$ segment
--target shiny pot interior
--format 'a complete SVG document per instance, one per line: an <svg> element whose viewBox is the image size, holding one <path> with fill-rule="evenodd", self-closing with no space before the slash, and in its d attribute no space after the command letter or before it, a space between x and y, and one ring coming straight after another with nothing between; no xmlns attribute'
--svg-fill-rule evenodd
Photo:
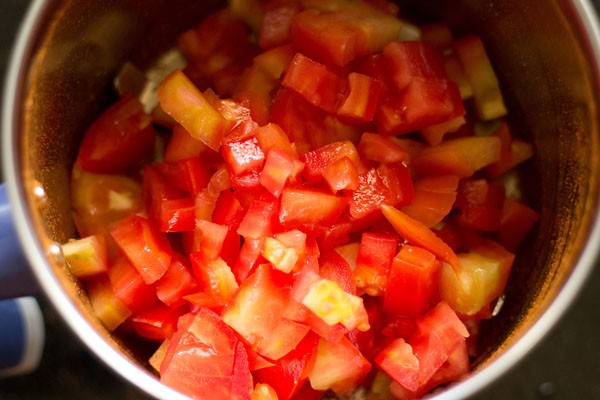
<svg viewBox="0 0 600 400"><path fill-rule="evenodd" d="M452 386L443 394L449 399L467 397L500 375L529 351L566 309L595 262L600 235L598 226L600 142L598 131L598 34L591 5L584 1L491 0L403 1L405 13L417 19L445 18L457 34L472 32L482 36L498 73L509 109L509 120L514 133L534 142L536 157L521 169L522 190L528 201L541 212L542 219L516 259L506 292L506 301L499 315L484 325L476 367L469 378ZM201 17L222 4L218 1L154 0L61 1L34 1L15 54L6 94L3 155L21 240L46 294L85 344L118 373L155 397L176 399L180 396L160 384L145 367L148 354L107 333L93 316L86 298L67 271L57 246L75 235L69 199L69 175L84 130L110 99L113 79L123 62L130 61L143 68L172 43L177 33L197 23Z"/></svg>

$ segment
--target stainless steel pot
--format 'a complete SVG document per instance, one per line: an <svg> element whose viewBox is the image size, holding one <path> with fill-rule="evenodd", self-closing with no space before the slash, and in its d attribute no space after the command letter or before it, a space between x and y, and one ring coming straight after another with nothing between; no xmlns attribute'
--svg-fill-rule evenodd
<svg viewBox="0 0 600 400"><path fill-rule="evenodd" d="M444 16L458 33L475 32L483 37L506 93L513 131L533 141L537 154L522 176L524 194L541 210L542 218L533 236L517 257L506 293L506 303L498 316L484 325L480 343L481 353L470 376L433 396L446 399L465 399L493 381L524 357L568 309L597 260L600 240L600 136L598 130L600 97L600 33L591 4L585 0L415 0L405 2L413 15ZM69 172L83 131L107 102L113 76L126 60L144 66L171 43L177 33L197 22L200 17L221 4L217 1L156 0L148 3L141 0L55 0L34 0L17 41L5 87L2 132L2 155L12 213L22 248L45 294L84 343L118 374L151 395L163 399L184 398L162 384L145 366L146 355L107 332L94 318L84 293L67 273L59 245L75 234L69 202Z"/></svg>

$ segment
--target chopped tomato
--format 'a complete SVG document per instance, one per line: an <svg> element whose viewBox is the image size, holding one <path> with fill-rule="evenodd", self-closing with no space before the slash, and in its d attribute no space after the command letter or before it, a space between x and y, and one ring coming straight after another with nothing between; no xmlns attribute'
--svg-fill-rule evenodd
<svg viewBox="0 0 600 400"><path fill-rule="evenodd" d="M430 306L437 295L440 264L436 259L435 255L428 251L419 247L408 245L404 245L394 258L390 270L388 283L385 291L383 307L385 311L391 314L398 314L413 317L417 317L424 313Z"/></svg>
<svg viewBox="0 0 600 400"><path fill-rule="evenodd" d="M137 270L147 284L151 284L155 282L163 276L171 263L172 251L170 244L164 234L160 232L146 219L140 216L134 215L118 223L115 228L111 231L111 235L132 264Z"/></svg>
<svg viewBox="0 0 600 400"><path fill-rule="evenodd" d="M307 10L295 15L292 20L291 31L294 45L302 52L319 60L341 66L345 65L358 57L382 50L385 45L399 36L401 25L399 20L361 2L354 2L356 7L321 12L314 10Z"/></svg>
<svg viewBox="0 0 600 400"><path fill-rule="evenodd" d="M309 375L310 382L312 387L317 390L326 390L330 389L339 394L347 394L357 387L366 376L371 369L371 365L345 336L339 340L334 342L321 338L318 345L317 355L314 366Z"/></svg>
<svg viewBox="0 0 600 400"><path fill-rule="evenodd" d="M180 35L177 43L188 65L168 72L157 86L158 104L148 116L131 95L122 96L89 127L73 167L71 197L79 239L63 245L65 257L75 278L87 289L94 312L108 330L157 348L149 361L165 384L191 398L247 400L315 400L331 395L381 398L418 399L445 383L469 373L469 351L475 356L480 320L489 318L504 291L516 250L541 215L520 200L506 196L511 181L498 179L532 157L534 146L510 133L499 84L480 38L473 36L454 38L445 22L420 28L399 18L399 5L387 0L232 0Z"/></svg>
<svg viewBox="0 0 600 400"><path fill-rule="evenodd" d="M249 400L253 388L246 350L233 331L220 319L218 315L206 309L200 309L194 314L187 314L180 318L177 326L177 330L171 338L160 372L162 382L193 398L209 398L219 400Z"/></svg>
<svg viewBox="0 0 600 400"><path fill-rule="evenodd" d="M78 162L83 170L95 173L126 173L139 168L145 163L151 161L154 151L155 133L150 116L144 113L142 104L133 95L126 95L103 113L89 128L85 135L79 151Z"/></svg>

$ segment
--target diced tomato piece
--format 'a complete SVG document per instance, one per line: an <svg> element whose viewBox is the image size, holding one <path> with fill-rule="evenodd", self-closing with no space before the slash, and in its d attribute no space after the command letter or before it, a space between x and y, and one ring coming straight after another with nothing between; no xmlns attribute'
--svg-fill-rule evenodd
<svg viewBox="0 0 600 400"><path fill-rule="evenodd" d="M382 163L377 169L377 173L387 189L387 204L397 207L401 207L414 201L414 188L410 170L404 162L394 162L392 163Z"/></svg>
<svg viewBox="0 0 600 400"><path fill-rule="evenodd" d="M266 4L259 35L259 44L261 48L268 49L278 45L281 45L291 40L291 29L292 19L294 15L301 11L301 6L299 1L295 0L271 0Z"/></svg>
<svg viewBox="0 0 600 400"><path fill-rule="evenodd" d="M301 171L299 170L300 162L291 157L285 153L277 149L273 149L268 153L264 167L260 175L260 184L264 187L275 197L279 197L288 180L295 181L297 176Z"/></svg>
<svg viewBox="0 0 600 400"><path fill-rule="evenodd" d="M507 197L502 207L502 214L500 224L500 243L510 251L515 251L524 240L540 218L540 214L530 207L521 202L509 197Z"/></svg>
<svg viewBox="0 0 600 400"><path fill-rule="evenodd" d="M321 255L319 261L320 268L319 273L322 278L330 280L337 283L344 291L355 296L357 291L353 272L347 261L333 249L329 249L324 251Z"/></svg>
<svg viewBox="0 0 600 400"><path fill-rule="evenodd" d="M114 238L119 247L138 271L147 284L152 284L162 277L167 270L171 262L172 252L171 246L166 236L160 232L146 219L137 215L133 215L118 223L111 232L112 237Z"/></svg>
<svg viewBox="0 0 600 400"><path fill-rule="evenodd" d="M169 307L161 303L152 307L141 311L132 315L128 321L129 326L133 328L140 337L156 341L164 341L172 336L176 329L178 318L185 312L185 308L178 309Z"/></svg>
<svg viewBox="0 0 600 400"><path fill-rule="evenodd" d="M372 121L378 104L381 91L381 83L377 80L369 76L355 72L351 72L348 76L348 93L339 106L336 112L339 117L354 123L364 123Z"/></svg>
<svg viewBox="0 0 600 400"><path fill-rule="evenodd" d="M452 209L456 199L459 180L458 176L454 175L441 175L439 176L430 176L417 179L414 184L414 196L411 202L407 205L401 208L401 211L429 227L433 227L442 221L442 219L448 215Z"/></svg>
<svg viewBox="0 0 600 400"><path fill-rule="evenodd" d="M287 246L276 238L266 237L268 238L264 238L262 253L263 257L272 264L274 268L285 273L290 273L295 267L298 264L300 257L296 249Z"/></svg>
<svg viewBox="0 0 600 400"><path fill-rule="evenodd" d="M356 261L356 268L354 271L354 275L357 287L362 291L372 296L378 296L383 295L387 286L389 272L394 258L397 252L398 240L396 236L378 233L368 232L362 234L358 255Z"/></svg>
<svg viewBox="0 0 600 400"><path fill-rule="evenodd" d="M411 80L409 84L398 94L383 97L379 104L375 117L375 122L380 131L386 134L393 135L404 134L419 130L447 121L464 114L464 109L458 88L454 82L446 79L429 79L418 77Z"/></svg>
<svg viewBox="0 0 600 400"><path fill-rule="evenodd" d="M127 319L131 315L131 311L115 294L109 280L104 276L100 276L88 282L86 287L87 293L89 297L92 308L95 314L102 323L109 331L113 331Z"/></svg>
<svg viewBox="0 0 600 400"><path fill-rule="evenodd" d="M386 45L383 51L384 61L388 67L396 88L401 90L407 87L411 81L417 78L438 79L445 79L447 78L441 54L437 48L424 41L394 41Z"/></svg>
<svg viewBox="0 0 600 400"><path fill-rule="evenodd" d="M360 155L368 160L383 163L409 162L410 158L407 152L402 147L385 136L377 133L371 133L367 132L362 134L358 149Z"/></svg>
<svg viewBox="0 0 600 400"><path fill-rule="evenodd" d="M268 155L268 154L272 149L276 149L291 157L297 157L297 152L294 145L290 141L286 133L282 130L280 126L274 123L269 123L269 124L259 127L256 132L256 137L263 152Z"/></svg>
<svg viewBox="0 0 600 400"><path fill-rule="evenodd" d="M498 231L500 228L502 209L504 203L505 195L504 185L496 182L489 182L484 179L472 179L461 181L457 194L456 207L460 209L458 220L460 225L480 231Z"/></svg>
<svg viewBox="0 0 600 400"><path fill-rule="evenodd" d="M212 222L217 224L224 225L237 229L243 218L245 210L238 199L235 196L233 192L229 190L221 191L212 214Z"/></svg>
<svg viewBox="0 0 600 400"><path fill-rule="evenodd" d="M504 102L499 83L482 41L479 37L472 35L468 35L456 40L453 47L455 52L458 56L473 90L474 102L479 118L483 120L490 120L504 116L507 112Z"/></svg>
<svg viewBox="0 0 600 400"><path fill-rule="evenodd" d="M145 283L140 274L125 257L119 257L111 266L109 270L108 275L114 294L127 308L133 312L137 312L158 302L156 291L154 287Z"/></svg>
<svg viewBox="0 0 600 400"><path fill-rule="evenodd" d="M356 190L358 187L359 173L354 163L347 157L344 157L335 161L323 170L322 175L329 186L334 193L340 190Z"/></svg>
<svg viewBox="0 0 600 400"><path fill-rule="evenodd" d="M417 329L407 343L402 337L393 342L376 357L376 361L398 384L412 392L417 392L422 389L442 366L459 347L465 343L468 332L454 311L445 303L441 302L425 314L417 319Z"/></svg>
<svg viewBox="0 0 600 400"><path fill-rule="evenodd" d="M388 200L389 192L383 181L379 175L376 169L372 168L367 171L359 175L359 183L358 188L351 193L351 197L349 201L349 213L353 220L358 220L372 217L378 213L382 204Z"/></svg>
<svg viewBox="0 0 600 400"><path fill-rule="evenodd" d="M79 234L84 237L96 234L104 234L109 232L117 222L130 215L142 210L143 206L142 195L142 189L140 183L128 177L119 175L95 174L84 171L74 166L71 178L71 199L73 210L73 218Z"/></svg>
<svg viewBox="0 0 600 400"><path fill-rule="evenodd" d="M410 243L425 248L442 260L447 262L454 268L458 268L460 263L456 255L452 249L432 232L429 228L418 221L413 219L402 212L390 206L384 205L382 209L384 215L401 237L405 239Z"/></svg>
<svg viewBox="0 0 600 400"><path fill-rule="evenodd" d="M221 150L223 157L229 168L235 175L240 175L246 171L261 168L265 160L265 156L256 139L253 137L242 141L229 142L223 145Z"/></svg>
<svg viewBox="0 0 600 400"><path fill-rule="evenodd" d="M195 232L197 245L194 247L202 253L207 260L213 260L217 258L222 254L223 246L229 230L227 226L204 220L196 220L196 228Z"/></svg>
<svg viewBox="0 0 600 400"><path fill-rule="evenodd" d="M345 198L310 189L292 188L290 187L283 190L281 197L281 202L279 212L279 219L282 225L286 226L295 227L305 226L309 228L315 225L321 225L326 226L332 224L337 221L346 208L347 202Z"/></svg>
<svg viewBox="0 0 600 400"><path fill-rule="evenodd" d="M252 273L257 265L264 260L262 257L262 253L264 238L255 239L249 238L245 238L239 252L235 265L233 265L232 270L238 283L240 284L245 281L248 276Z"/></svg>
<svg viewBox="0 0 600 400"><path fill-rule="evenodd" d="M226 264L222 258L210 259L200 252L190 254L191 263L194 274L198 280L204 285L204 292L208 294L214 300L217 305L223 306L233 298L239 287L231 268Z"/></svg>
<svg viewBox="0 0 600 400"><path fill-rule="evenodd" d="M237 338L233 330L224 323L218 315L209 310L200 308L195 314L186 314L179 319L177 330L171 338L160 372L162 382L180 392L193 398L209 398L217 400L250 400L252 389L252 378L249 368L247 354L243 345Z"/></svg>
<svg viewBox="0 0 600 400"><path fill-rule="evenodd" d="M357 387L370 371L371 365L346 337L342 337L341 339L335 342L329 341L321 338L319 342L315 364L309 375L309 379L312 387L317 390L331 390L339 394L347 394Z"/></svg>
<svg viewBox="0 0 600 400"><path fill-rule="evenodd" d="M386 44L400 36L401 25L400 20L363 3L365 7L343 8L333 11L322 11L308 10L298 13L293 17L291 29L293 43L301 52L318 60L336 65L343 66L358 57L382 50Z"/></svg>
<svg viewBox="0 0 600 400"><path fill-rule="evenodd" d="M184 303L183 297L194 292L198 289L198 284L191 271L191 267L187 258L174 252L171 264L161 279L155 283L157 297L165 304L169 306L178 306Z"/></svg>
<svg viewBox="0 0 600 400"><path fill-rule="evenodd" d="M446 303L442 301L426 313L417 319L415 332L409 341L413 348L415 354L420 362L419 378L422 385L430 380L437 370L447 361L450 356L465 340L469 335L468 331L463 323L458 317L455 311Z"/></svg>
<svg viewBox="0 0 600 400"><path fill-rule="evenodd" d="M339 323L349 330L356 329L366 332L369 328L369 322L363 302L362 298L345 292L336 282L326 279L321 279L310 285L307 293L302 300L302 304L324 321L331 326Z"/></svg>
<svg viewBox="0 0 600 400"><path fill-rule="evenodd" d="M304 176L308 182L314 182L318 180L322 177L325 170L337 161L345 157L349 159L355 166L359 164L360 158L357 150L353 143L349 141L343 141L341 142L332 143L306 153L302 156L302 160L305 164L304 173L303 171Z"/></svg>
<svg viewBox="0 0 600 400"><path fill-rule="evenodd" d="M533 148L531 144L518 139L513 138L507 123L502 123L499 129L492 134L501 140L501 155L499 161L496 162L486 167L485 171L487 175L493 178L501 175L523 162L527 160L533 156Z"/></svg>
<svg viewBox="0 0 600 400"><path fill-rule="evenodd" d="M157 166L153 165L146 165L143 170L142 187L143 198L149 219L154 222L163 225L165 231L169 228L168 219L173 216L169 214L169 210L187 207L187 204L177 204L177 202L175 207L166 205L164 217L163 214L163 203L169 201L183 199L189 196L186 193L174 187L159 170Z"/></svg>
<svg viewBox="0 0 600 400"><path fill-rule="evenodd" d="M153 164L172 186L191 195L195 195L205 188L211 177L211 172L198 156L179 160L173 163L165 162Z"/></svg>
<svg viewBox="0 0 600 400"><path fill-rule="evenodd" d="M459 264L453 268L443 265L440 278L440 295L454 310L465 315L475 315L484 307L497 298L503 293L514 258L514 255L495 242L487 240L469 250L469 252L458 254Z"/></svg>
<svg viewBox="0 0 600 400"><path fill-rule="evenodd" d="M276 222L275 221L278 209L278 200L268 193L265 193L254 198L242 220L237 231L242 237L256 239L264 237L272 236L273 226Z"/></svg>
<svg viewBox="0 0 600 400"><path fill-rule="evenodd" d="M79 278L91 277L108 271L108 260L106 240L103 235L93 235L79 239L70 241L62 245L62 251L70 271L75 276Z"/></svg>
<svg viewBox="0 0 600 400"><path fill-rule="evenodd" d="M469 177L482 168L494 163L500 159L501 153L501 142L497 137L491 136L474 136L447 140L436 146L432 146L425 149L421 152L413 159L411 164L415 171L419 176L430 175L440 175L445 174L456 175L462 178Z"/></svg>
<svg viewBox="0 0 600 400"><path fill-rule="evenodd" d="M220 10L203 19L201 23L195 28L184 32L178 39L178 46L200 76L209 78L219 71L229 66L236 65L248 65L257 49L251 42L246 24L229 10Z"/></svg>
<svg viewBox="0 0 600 400"><path fill-rule="evenodd" d="M287 400L292 398L299 390L307 379L316 359L319 340L320 337L310 331L299 343L296 348L280 359L271 367L261 369L254 374L257 381L265 383L272 387L277 392L277 399L282 400Z"/></svg>
<svg viewBox="0 0 600 400"><path fill-rule="evenodd" d="M138 169L146 162L150 161L154 153L155 132L152 123L151 117L144 113L142 104L133 95L126 95L106 110L87 130L81 144L77 161L83 170L96 173L124 173Z"/></svg>
<svg viewBox="0 0 600 400"><path fill-rule="evenodd" d="M283 86L295 91L307 101L313 105L331 114L335 113L342 101L340 94L346 92L347 81L325 65L315 61L306 56L297 52L288 68L282 81ZM308 75L312 79L305 79Z"/></svg>
<svg viewBox="0 0 600 400"><path fill-rule="evenodd" d="M164 153L164 160L167 162L175 162L181 160L199 156L201 155L206 158L213 160L219 155L201 141L193 137L183 126L176 124L172 130L171 136Z"/></svg>
<svg viewBox="0 0 600 400"><path fill-rule="evenodd" d="M387 313L404 315L410 317L417 317L429 308L437 293L440 265L434 254L417 246L404 245L394 259L390 271L389 278L384 297L384 309Z"/></svg>
<svg viewBox="0 0 600 400"><path fill-rule="evenodd" d="M194 198L181 198L183 199L165 200L161 202L160 217L158 224L159 229L163 232L189 232L194 230L195 222L196 205Z"/></svg>
<svg viewBox="0 0 600 400"><path fill-rule="evenodd" d="M201 141L212 149L218 151L223 137L230 127L228 122L215 108L207 99L203 93L179 70L175 70L164 80L160 84L158 90L158 98L161 106L166 113L170 115L190 133L195 138Z"/></svg>
<svg viewBox="0 0 600 400"><path fill-rule="evenodd" d="M379 367L384 371L403 387L415 392L420 387L419 374L419 361L413 352L412 346L406 342L404 338L400 337L394 341L389 345L377 356L375 360Z"/></svg>
<svg viewBox="0 0 600 400"><path fill-rule="evenodd" d="M243 337L245 341L254 347L259 354L271 360L278 360L293 350L309 331L307 326L281 318L289 301L290 291L277 281L283 278L266 263L257 267L256 271L244 281L232 301L228 303L222 315L224 321Z"/></svg>

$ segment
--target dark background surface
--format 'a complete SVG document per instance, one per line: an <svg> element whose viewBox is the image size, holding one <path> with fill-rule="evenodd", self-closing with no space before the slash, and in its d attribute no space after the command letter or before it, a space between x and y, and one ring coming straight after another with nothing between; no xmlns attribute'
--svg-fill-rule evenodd
<svg viewBox="0 0 600 400"><path fill-rule="evenodd" d="M580 297L560 323L529 355L525 360L500 380L472 399L476 400L535 399L600 399L600 292L600 264L587 283ZM41 298L41 302L44 313L47 332L45 352L40 368L32 374L15 378L0 379L0 400L19 399L146 399L146 396L114 375L112 371L98 361L66 327L53 309ZM13 40L23 14L28 4L29 0L0 0L0 75L3 79ZM600 6L599 0L593 3Z"/></svg>

